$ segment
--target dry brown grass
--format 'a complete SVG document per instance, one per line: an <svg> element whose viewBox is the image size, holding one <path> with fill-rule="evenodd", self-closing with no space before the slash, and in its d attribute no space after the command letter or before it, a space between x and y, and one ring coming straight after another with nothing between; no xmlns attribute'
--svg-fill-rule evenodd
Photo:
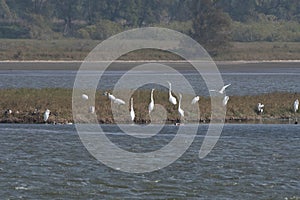
<svg viewBox="0 0 300 200"><path fill-rule="evenodd" d="M0 60L83 60L93 48L102 41L96 40L72 39L50 40L11 39L0 39ZM220 52L212 58L215 60L300 60L300 47L299 42L232 42L231 47ZM122 60L177 60L181 58L180 57L164 51L149 49L144 50L140 50L128 53L120 58Z"/></svg>
<svg viewBox="0 0 300 200"><path fill-rule="evenodd" d="M73 122L72 109L72 89L57 89L0 89L0 105L2 112L0 115L0 122L29 123L43 123L43 114L46 109L51 109L51 114L48 121L51 123L56 122L60 123ZM293 111L293 103L297 98L300 99L300 93L272 93L253 96L231 96L227 106L226 120L255 120L264 118L271 119L284 119L300 117L299 111L295 114ZM168 93L165 91L154 91L155 108L151 115L151 119L148 110L148 105L150 101L150 90L140 90L134 92L132 96L134 99L134 108L136 115L135 123L149 123L150 119L153 123L162 123L166 122L171 123L181 120L177 110L177 105L175 106L168 102ZM130 106L127 100L124 106L119 106L112 104L108 98L103 95L103 91L97 91L95 99L95 105L97 117L97 121L101 123L132 123L130 117L129 112ZM182 107L185 111L185 116L182 120L185 122L198 122L209 121L211 116L210 97L201 97L198 106L190 104L192 96L184 95ZM257 114L256 109L256 105L260 102L265 105L264 114ZM82 101L78 108L84 111L88 111L89 103ZM10 114L4 113L7 109L11 109L14 113ZM79 117L77 121L86 121ZM116 113L113 117L113 112Z"/></svg>

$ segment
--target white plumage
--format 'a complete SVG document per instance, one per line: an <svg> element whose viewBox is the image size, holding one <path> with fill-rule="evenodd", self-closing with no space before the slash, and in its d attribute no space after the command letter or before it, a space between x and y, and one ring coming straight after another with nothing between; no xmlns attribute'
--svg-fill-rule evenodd
<svg viewBox="0 0 300 200"><path fill-rule="evenodd" d="M219 92L220 94L224 94L226 88L230 86L232 84L228 84L224 86L218 91L216 90L209 90L212 91Z"/></svg>
<svg viewBox="0 0 300 200"><path fill-rule="evenodd" d="M121 99L117 98L113 101L113 102L119 105L125 105L125 101Z"/></svg>
<svg viewBox="0 0 300 200"><path fill-rule="evenodd" d="M104 95L108 96L108 97L112 102L117 104L120 105L125 105L125 101L121 99L117 98L113 95L107 92L105 92Z"/></svg>
<svg viewBox="0 0 300 200"><path fill-rule="evenodd" d="M177 103L177 100L176 99L172 94L171 84L172 83L168 82L169 86L169 102L173 104L174 105L178 104Z"/></svg>
<svg viewBox="0 0 300 200"><path fill-rule="evenodd" d="M297 98L294 103L294 112L296 113L298 111L299 107L299 101Z"/></svg>
<svg viewBox="0 0 300 200"><path fill-rule="evenodd" d="M222 103L224 107L225 106L226 106L228 102L229 98L229 96L224 96Z"/></svg>
<svg viewBox="0 0 300 200"><path fill-rule="evenodd" d="M46 122L48 119L50 114L50 110L48 109L47 108L44 114L44 121Z"/></svg>
<svg viewBox="0 0 300 200"><path fill-rule="evenodd" d="M87 100L88 100L89 97L87 96L89 95L83 94L82 95L82 99Z"/></svg>
<svg viewBox="0 0 300 200"><path fill-rule="evenodd" d="M178 111L182 118L183 116L184 118L184 112L181 108L182 95L180 94L179 93L179 98Z"/></svg>
<svg viewBox="0 0 300 200"><path fill-rule="evenodd" d="M148 108L149 114L153 111L154 107L154 100L153 95L154 89L152 89L151 92L150 98L150 102Z"/></svg>
<svg viewBox="0 0 300 200"><path fill-rule="evenodd" d="M135 117L135 113L133 107L133 98L131 98L131 105L130 112L131 120L134 121Z"/></svg>
<svg viewBox="0 0 300 200"><path fill-rule="evenodd" d="M191 102L191 104L196 104L199 100L200 98L201 97L197 96L193 98Z"/></svg>
<svg viewBox="0 0 300 200"><path fill-rule="evenodd" d="M260 103L258 103L257 108L258 113L263 113L264 104Z"/></svg>

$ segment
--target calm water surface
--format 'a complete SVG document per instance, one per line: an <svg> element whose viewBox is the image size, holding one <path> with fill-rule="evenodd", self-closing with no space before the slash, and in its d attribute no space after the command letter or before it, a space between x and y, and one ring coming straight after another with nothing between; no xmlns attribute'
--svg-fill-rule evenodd
<svg viewBox="0 0 300 200"><path fill-rule="evenodd" d="M169 199L287 199L300 199L300 126L291 124L267 125L259 124L245 125L229 124L225 125L220 139L211 153L205 158L200 160L197 155L208 125L200 125L196 138L186 153L174 163L164 169L150 173L138 174L131 174L113 170L105 166L90 155L81 143L74 126L70 125L22 125L0 124L0 193L1 199ZM168 142L174 135L177 127L168 125L156 140L143 140L144 148L160 148L161 143ZM130 144L134 147L132 138L123 136L115 125L105 125L106 129L110 130L108 134L113 141L124 145ZM120 163L126 161L120 159Z"/></svg>
<svg viewBox="0 0 300 200"><path fill-rule="evenodd" d="M289 68L284 66L271 69L273 68L264 68L261 71L257 65L254 70L250 70L251 68L243 67L238 68L230 67L224 69L220 69L223 80L225 84L231 83L233 85L226 90L227 95L249 95L266 93L278 91L283 92L300 92L300 67ZM73 88L74 83L77 71L73 70L0 70L0 88L21 88L25 87L32 88ZM209 95L208 90L204 81L199 75L191 71L186 70L180 72L194 87L196 94L203 95ZM104 90L112 90L118 81L124 74L127 71L107 71L102 77L98 84L98 88ZM174 90L185 90L185 86L184 86L176 80L176 74L163 74L151 71L143 74L142 76L151 80L151 76L161 76L164 81L168 80L172 82ZM95 74L100 74L94 71L90 71L85 74L87 82L88 83L91 77L95 77ZM136 73L128 73L127 76L131 77L135 77ZM245 71L245 68L250 69ZM153 86L149 86L151 89Z"/></svg>

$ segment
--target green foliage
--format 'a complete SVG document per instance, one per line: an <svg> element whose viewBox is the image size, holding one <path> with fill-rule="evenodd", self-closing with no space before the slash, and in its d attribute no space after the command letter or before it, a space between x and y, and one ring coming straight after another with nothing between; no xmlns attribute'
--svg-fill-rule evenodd
<svg viewBox="0 0 300 200"><path fill-rule="evenodd" d="M221 49L223 49L227 47L229 43L229 38L230 26L231 20L230 22L230 17L219 9L213 6L211 0L193 0L190 6L193 13L193 19L192 17L193 27L192 34L193 38L197 40L200 44L204 45L210 53L215 54Z"/></svg>
<svg viewBox="0 0 300 200"><path fill-rule="evenodd" d="M156 26L171 28L190 35L210 49L214 52L218 48L223 47L230 40L231 32L234 41L299 41L300 4L300 0L249 0L245 1L237 0L152 0L150 1L142 0L38 0L0 0L0 38L22 38L45 39L54 39L64 37L76 37L88 39L104 39L118 32L132 28L157 25Z"/></svg>
<svg viewBox="0 0 300 200"><path fill-rule="evenodd" d="M293 21L274 20L274 16L261 16L259 20L245 23L237 22L233 22L232 37L233 41L247 42L260 41L267 41L272 42L277 41L296 42L300 42L300 26L299 22Z"/></svg>
<svg viewBox="0 0 300 200"><path fill-rule="evenodd" d="M78 36L81 38L86 39L90 38L91 39L102 40L106 39L111 36L122 31L122 28L120 24L107 20L101 20L98 22L94 24L96 25L90 25L85 27L78 30Z"/></svg>

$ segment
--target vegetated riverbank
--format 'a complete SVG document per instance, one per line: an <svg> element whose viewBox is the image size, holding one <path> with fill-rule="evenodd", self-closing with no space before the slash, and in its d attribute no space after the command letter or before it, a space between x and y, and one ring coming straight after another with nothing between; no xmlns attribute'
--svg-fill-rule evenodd
<svg viewBox="0 0 300 200"><path fill-rule="evenodd" d="M0 120L1 123L44 123L43 114L46 109L50 109L51 113L47 123L73 123L72 106L72 89L23 89L0 89L0 97L1 95L0 104L1 109ZM297 98L300 99L300 93L276 93L263 94L252 96L230 96L227 106L226 122L252 122L265 120L266 122L272 120L285 120L289 119L295 121L298 117L300 120L300 113L294 113L293 108L293 103ZM140 90L135 92L132 96L134 100L135 119L135 123L174 123L180 121L184 123L205 123L210 121L211 111L211 101L210 97L201 97L198 105L191 105L192 96L183 95L182 109L185 110L185 117L181 119L177 111L178 105L174 106L168 102L168 91L154 91L155 108L151 114L151 119L148 110L148 105L150 101L150 90ZM95 97L95 112L98 123L132 123L129 115L130 105L127 99L125 105L116 105L111 103L107 96L102 95L104 91L97 91ZM92 103L91 99L87 100L82 99L80 108L83 112L87 111ZM261 114L257 114L256 107L258 102L265 104L264 112ZM75 117L77 122L86 122L87 118L79 115ZM13 111L10 114L9 110Z"/></svg>
<svg viewBox="0 0 300 200"><path fill-rule="evenodd" d="M0 60L66 60L70 61L79 60L84 60L88 53L102 41L98 40L72 39L48 40L20 39L0 39ZM230 47L224 50L221 50L215 55L211 57L216 61L249 60L300 60L300 47L299 42L231 42ZM145 49L143 50L133 51L121 57L120 60L181 60L179 56L172 54L168 52L150 49ZM169 42L171 46L173 41ZM179 44L175 43L175 47Z"/></svg>

